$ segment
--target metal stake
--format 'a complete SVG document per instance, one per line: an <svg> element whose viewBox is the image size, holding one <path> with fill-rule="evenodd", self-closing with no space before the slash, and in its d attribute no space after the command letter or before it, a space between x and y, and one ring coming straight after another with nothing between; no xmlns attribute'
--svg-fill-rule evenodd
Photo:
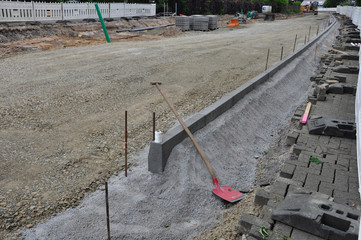
<svg viewBox="0 0 361 240"><path fill-rule="evenodd" d="M155 141L155 124L156 126L155 119L155 112L153 112L153 135L152 140Z"/></svg>
<svg viewBox="0 0 361 240"><path fill-rule="evenodd" d="M105 190L106 206L106 212L107 228L107 232L108 240L112 239L111 238L110 233L110 227L109 212L109 207L108 192L108 184L109 183L105 182Z"/></svg>
<svg viewBox="0 0 361 240"><path fill-rule="evenodd" d="M319 24L318 26L316 35L318 36L319 30Z"/></svg>
<svg viewBox="0 0 361 240"><path fill-rule="evenodd" d="M127 130L127 111L125 111L125 156L124 154L125 158L125 177L127 177L127 133L128 135Z"/></svg>
<svg viewBox="0 0 361 240"><path fill-rule="evenodd" d="M268 61L269 57L270 49L268 49L266 63L265 70L267 70L268 65Z"/></svg>
<svg viewBox="0 0 361 240"><path fill-rule="evenodd" d="M311 25L309 28L308 41L309 43L311 30Z"/></svg>
<svg viewBox="0 0 361 240"><path fill-rule="evenodd" d="M283 45L281 49L281 53L280 60L284 59L283 58Z"/></svg>
<svg viewBox="0 0 361 240"><path fill-rule="evenodd" d="M314 60L316 61L317 52L318 44L317 42L316 44L315 51Z"/></svg>
<svg viewBox="0 0 361 240"><path fill-rule="evenodd" d="M306 43L307 35L305 35L304 44L305 46Z"/></svg>
<svg viewBox="0 0 361 240"><path fill-rule="evenodd" d="M297 39L297 34L296 33L294 44L293 51L294 53L296 45Z"/></svg>

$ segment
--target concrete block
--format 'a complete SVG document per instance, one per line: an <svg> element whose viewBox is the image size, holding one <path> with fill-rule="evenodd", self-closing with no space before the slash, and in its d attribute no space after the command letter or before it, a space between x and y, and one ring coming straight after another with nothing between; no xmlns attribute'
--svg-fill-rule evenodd
<svg viewBox="0 0 361 240"><path fill-rule="evenodd" d="M159 143L152 142L150 146L148 158L148 171L152 172L153 173L162 173L166 164L166 160L163 157L162 145L163 144Z"/></svg>
<svg viewBox="0 0 361 240"><path fill-rule="evenodd" d="M274 224L274 222L271 217L272 216L273 208L267 205L264 205L261 211L260 216L262 219L266 221L272 225Z"/></svg>
<svg viewBox="0 0 361 240"><path fill-rule="evenodd" d="M326 101L326 94L318 94L317 96L317 100L320 101Z"/></svg>
<svg viewBox="0 0 361 240"><path fill-rule="evenodd" d="M211 105L200 112L200 114L204 115L205 117L204 124L206 125L231 108L234 104L234 97L232 94L228 94L223 97Z"/></svg>
<svg viewBox="0 0 361 240"><path fill-rule="evenodd" d="M324 182L320 181L322 182L320 183L318 192L325 194L329 196L332 196L333 194L334 189L332 187L332 183Z"/></svg>
<svg viewBox="0 0 361 240"><path fill-rule="evenodd" d="M275 194L285 197L288 189L288 183L283 182L278 179L272 184L271 189L270 193Z"/></svg>
<svg viewBox="0 0 361 240"><path fill-rule="evenodd" d="M248 214L242 214L240 218L236 227L239 233L244 234L249 234L249 233L251 230L252 226L254 226L258 228L261 226L263 226L269 229L271 229L271 225L268 222L261 219L255 216Z"/></svg>
<svg viewBox="0 0 361 240"><path fill-rule="evenodd" d="M258 240L264 240L265 238L261 235L260 231L260 227L266 227L268 229L267 232L270 235L274 234L273 233L270 227L262 226L260 226L252 225L251 229L249 233L249 235L257 239Z"/></svg>
<svg viewBox="0 0 361 240"><path fill-rule="evenodd" d="M277 222L274 226L273 231L275 235L280 235L286 237L290 237L291 235L291 233L293 228L290 226L280 222Z"/></svg>
<svg viewBox="0 0 361 240"><path fill-rule="evenodd" d="M306 149L306 148L305 144L299 143L298 143L294 145L293 152L294 154L299 155L301 152L302 151Z"/></svg>
<svg viewBox="0 0 361 240"><path fill-rule="evenodd" d="M285 163L282 167L281 169L280 176L286 178L291 179L295 170L296 166L296 165Z"/></svg>
<svg viewBox="0 0 361 240"><path fill-rule="evenodd" d="M292 131L294 132L292 132L287 135L286 144L290 146L296 143L297 140L299 136L299 133Z"/></svg>
<svg viewBox="0 0 361 240"><path fill-rule="evenodd" d="M361 214L361 212L353 208L338 204L330 201L328 195L317 193L307 194L298 193L287 196L286 198L273 212L272 217L274 220L279 221L306 232L311 233L324 239L332 239L330 240L343 239L356 240L358 235L359 225L358 221ZM300 236L302 238L294 238L297 239L308 239Z"/></svg>
<svg viewBox="0 0 361 240"><path fill-rule="evenodd" d="M255 204L262 206L266 205L268 202L270 198L270 193L261 188L259 189L257 189L255 196Z"/></svg>
<svg viewBox="0 0 361 240"><path fill-rule="evenodd" d="M295 240L299 239L306 240L323 240L323 238L318 237L309 233L296 229L294 229L291 236L291 239L295 239Z"/></svg>
<svg viewBox="0 0 361 240"><path fill-rule="evenodd" d="M336 163L337 157L337 155L325 154L325 156L322 160L323 163L328 163L332 164L332 165Z"/></svg>
<svg viewBox="0 0 361 240"><path fill-rule="evenodd" d="M305 167L297 166L293 175L292 180L302 182L304 183L306 179L307 174L306 170L307 168Z"/></svg>

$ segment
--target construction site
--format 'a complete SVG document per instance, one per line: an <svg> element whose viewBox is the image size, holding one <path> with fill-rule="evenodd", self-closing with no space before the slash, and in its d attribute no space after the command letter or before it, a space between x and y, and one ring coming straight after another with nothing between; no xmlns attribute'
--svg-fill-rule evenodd
<svg viewBox="0 0 361 240"><path fill-rule="evenodd" d="M16 15L18 9L7 15L0 11L0 18L23 17L17 21L3 20L0 24L0 210L0 240L27 239L111 239L278 240L359 239L361 207L358 164L359 139L356 133L359 107L358 102L359 57L361 8L349 7L316 11L310 2L297 14L272 13L268 8L262 13L227 15L158 16L151 4L140 8L149 16L112 18L120 5L98 5L98 19L67 20L65 15L51 21L35 20L35 16ZM45 11L45 18L51 15Z"/></svg>

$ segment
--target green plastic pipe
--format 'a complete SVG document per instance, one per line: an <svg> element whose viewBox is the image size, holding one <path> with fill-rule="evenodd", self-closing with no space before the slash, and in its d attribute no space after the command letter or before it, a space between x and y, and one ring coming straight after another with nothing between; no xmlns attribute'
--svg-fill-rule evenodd
<svg viewBox="0 0 361 240"><path fill-rule="evenodd" d="M102 26L106 39L108 43L111 43L111 41L108 34L105 24L100 11L98 4L95 4L95 7L97 11L98 16Z"/></svg>

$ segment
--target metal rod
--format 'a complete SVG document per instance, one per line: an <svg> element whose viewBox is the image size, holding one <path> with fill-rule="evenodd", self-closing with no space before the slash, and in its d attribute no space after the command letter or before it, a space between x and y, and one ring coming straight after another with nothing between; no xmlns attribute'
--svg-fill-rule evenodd
<svg viewBox="0 0 361 240"><path fill-rule="evenodd" d="M293 52L295 51L297 39L297 34L296 34L294 43Z"/></svg>
<svg viewBox="0 0 361 240"><path fill-rule="evenodd" d="M107 228L107 232L108 240L112 239L111 238L110 233L110 227L109 212L109 207L108 192L108 184L109 183L105 182L105 190L106 206L106 212Z"/></svg>
<svg viewBox="0 0 361 240"><path fill-rule="evenodd" d="M306 44L307 36L308 35L305 35L304 44Z"/></svg>
<svg viewBox="0 0 361 240"><path fill-rule="evenodd" d="M281 53L280 60L284 59L283 58L283 45L281 48Z"/></svg>
<svg viewBox="0 0 361 240"><path fill-rule="evenodd" d="M156 125L155 118L155 112L153 112L153 135L152 140L155 141L155 129Z"/></svg>
<svg viewBox="0 0 361 240"><path fill-rule="evenodd" d="M269 57L270 49L268 49L266 63L265 70L267 70L268 65L268 61Z"/></svg>
<svg viewBox="0 0 361 240"><path fill-rule="evenodd" d="M318 36L319 30L319 24L318 26L316 35Z"/></svg>
<svg viewBox="0 0 361 240"><path fill-rule="evenodd" d="M315 51L314 60L316 61L317 52L318 44L317 42L316 44Z"/></svg>
<svg viewBox="0 0 361 240"><path fill-rule="evenodd" d="M309 28L308 39L308 43L310 39L311 29L311 25Z"/></svg>
<svg viewBox="0 0 361 240"><path fill-rule="evenodd" d="M125 156L124 154L125 158L125 177L127 177L127 140L128 136L126 135L128 135L127 128L127 111L125 111Z"/></svg>

